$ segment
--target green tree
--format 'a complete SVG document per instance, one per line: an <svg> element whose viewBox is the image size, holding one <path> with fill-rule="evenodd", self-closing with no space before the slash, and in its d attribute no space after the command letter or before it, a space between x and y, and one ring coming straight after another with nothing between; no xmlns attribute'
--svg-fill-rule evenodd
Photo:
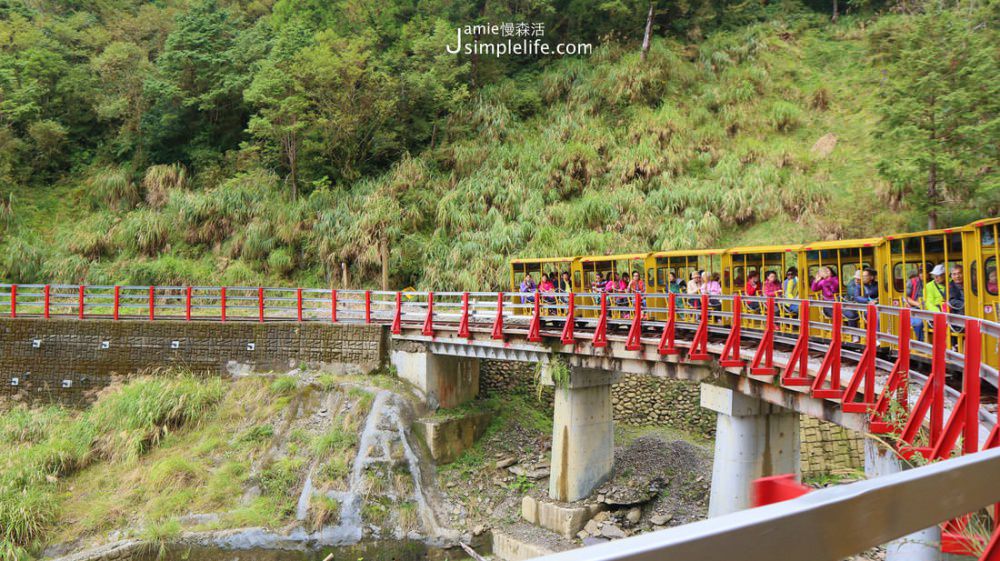
<svg viewBox="0 0 1000 561"><path fill-rule="evenodd" d="M970 17L967 10L946 9L939 4L925 14L913 17L890 45L899 53L889 66L888 81L880 103L882 118L880 132L889 154L878 163L879 170L900 191L907 194L915 207L926 214L928 228L936 228L942 203L960 206L978 198L987 190L994 190L997 184L998 145L996 139L1000 137L1000 52L995 48L1000 39L985 10Z"/></svg>

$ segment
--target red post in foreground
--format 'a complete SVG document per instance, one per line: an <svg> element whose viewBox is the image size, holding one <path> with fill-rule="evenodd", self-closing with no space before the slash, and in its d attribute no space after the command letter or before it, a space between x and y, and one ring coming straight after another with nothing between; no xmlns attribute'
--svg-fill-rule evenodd
<svg viewBox="0 0 1000 561"><path fill-rule="evenodd" d="M115 285L114 289L113 308L113 318L115 321L119 320L120 298L120 286Z"/></svg>
<svg viewBox="0 0 1000 561"><path fill-rule="evenodd" d="M85 286L80 284L78 295L78 316L80 320L84 319L85 315Z"/></svg>
<svg viewBox="0 0 1000 561"><path fill-rule="evenodd" d="M224 322L226 321L226 307L227 309L226 300L226 287L220 287L220 303L221 321Z"/></svg>
<svg viewBox="0 0 1000 561"><path fill-rule="evenodd" d="M10 306L11 308L10 313L12 318L17 318L17 285L11 285L10 302Z"/></svg>
<svg viewBox="0 0 1000 561"><path fill-rule="evenodd" d="M43 291L43 310L44 318L50 318L50 285L45 285Z"/></svg>

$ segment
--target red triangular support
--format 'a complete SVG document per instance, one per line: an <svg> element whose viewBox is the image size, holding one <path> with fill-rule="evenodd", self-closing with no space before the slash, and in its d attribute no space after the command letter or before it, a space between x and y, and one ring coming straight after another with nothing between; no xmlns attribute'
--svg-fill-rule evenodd
<svg viewBox="0 0 1000 561"><path fill-rule="evenodd" d="M830 346L816 375L811 388L813 397L824 399L839 399L843 396L840 384L842 339L842 306L840 302L834 302L832 309ZM824 386L829 376L829 387Z"/></svg>
<svg viewBox="0 0 1000 561"><path fill-rule="evenodd" d="M469 327L469 296L468 292L464 292L462 295L461 317L458 329L458 337L467 339L468 340L472 339Z"/></svg>
<svg viewBox="0 0 1000 561"><path fill-rule="evenodd" d="M396 292L396 302L394 318L391 327L391 333L397 335L401 333L401 313L402 297L401 292Z"/></svg>
<svg viewBox="0 0 1000 561"><path fill-rule="evenodd" d="M963 391L959 399L953 407L950 417L945 425L940 439L930 444L933 448L932 458L944 459L950 456L959 436L963 436L963 455L978 452L979 437L980 377L982 337L980 323L968 318L965 323L966 344L964 357L963 384Z"/></svg>
<svg viewBox="0 0 1000 561"><path fill-rule="evenodd" d="M756 353L751 363L750 373L755 376L771 376L775 375L775 371L773 359L775 326L775 302L773 297L769 297L767 301L765 329Z"/></svg>
<svg viewBox="0 0 1000 561"><path fill-rule="evenodd" d="M708 334L709 304L709 300L708 295L701 295L701 311L699 324L692 341L687 358L689 360L709 360L710 358L707 352Z"/></svg>
<svg viewBox="0 0 1000 561"><path fill-rule="evenodd" d="M912 444L925 419L930 411L929 442L933 444L939 440L942 431L945 381L945 356L947 348L947 338L946 319L941 313L934 317L934 337L933 341L931 373L912 410L900 437L901 441L907 444ZM911 457L915 451L921 452L925 457L929 457L932 451L932 447L916 448L907 447L900 447L904 457Z"/></svg>
<svg viewBox="0 0 1000 561"><path fill-rule="evenodd" d="M808 375L810 317L809 300L802 300L799 305L800 321L799 336L782 374L780 384L788 386L810 386L812 382Z"/></svg>
<svg viewBox="0 0 1000 561"><path fill-rule="evenodd" d="M428 292L427 297L427 313L422 330L422 334L430 337L434 337L433 318L433 292Z"/></svg>
<svg viewBox="0 0 1000 561"><path fill-rule="evenodd" d="M674 355L680 353L675 345L676 317L676 293L670 293L668 297L668 317L661 336L658 346L658 351L660 355Z"/></svg>
<svg viewBox="0 0 1000 561"><path fill-rule="evenodd" d="M1000 525L997 525L989 542L979 560L980 561L1000 561Z"/></svg>
<svg viewBox="0 0 1000 561"><path fill-rule="evenodd" d="M595 347L606 347L608 343L606 331L607 327L607 293L601 293L600 300L600 313L593 337L592 346Z"/></svg>
<svg viewBox="0 0 1000 561"><path fill-rule="evenodd" d="M540 332L541 321L540 320L540 294L537 290L534 294L534 305L532 317L530 321L527 339L531 342L541 342L542 338Z"/></svg>
<svg viewBox="0 0 1000 561"><path fill-rule="evenodd" d="M742 368L746 363L740 358L741 345L741 297L738 292L733 298L732 323L729 335L725 344L719 363L722 367L729 368Z"/></svg>
<svg viewBox="0 0 1000 561"><path fill-rule="evenodd" d="M575 325L575 296L571 291L567 297L567 312L564 326L561 337L561 342L567 345L571 345L575 343L575 335L574 331Z"/></svg>
<svg viewBox="0 0 1000 561"><path fill-rule="evenodd" d="M873 433L880 434L893 432L898 428L884 421L884 417L888 410L891 402L894 398L905 407L908 407L908 393L910 362L910 355L911 317L909 308L904 308L900 310L897 350L897 359L882 391L875 405L871 421L869 426Z"/></svg>
<svg viewBox="0 0 1000 561"><path fill-rule="evenodd" d="M875 360L878 348L877 336L878 320L878 311L876 306L870 303L867 308L865 349L847 386L842 397L842 408L845 413L866 413L873 410L876 398L874 387L876 373ZM854 401L862 382L864 382L864 389L862 401Z"/></svg>
<svg viewBox="0 0 1000 561"><path fill-rule="evenodd" d="M496 317L493 324L491 337L496 340L504 340L503 329L504 329L503 312L503 307L504 295L501 291L498 295Z"/></svg>
<svg viewBox="0 0 1000 561"><path fill-rule="evenodd" d="M631 351L638 351L642 349L641 337L642 329L642 294L637 292L634 296L635 303L633 320L628 334L625 349Z"/></svg>

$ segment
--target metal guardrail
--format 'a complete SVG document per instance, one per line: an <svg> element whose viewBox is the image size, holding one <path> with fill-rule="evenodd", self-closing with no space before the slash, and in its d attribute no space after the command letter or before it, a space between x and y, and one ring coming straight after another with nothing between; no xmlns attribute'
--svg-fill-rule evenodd
<svg viewBox="0 0 1000 561"><path fill-rule="evenodd" d="M1000 501L1000 449L993 449L869 480L818 490L798 498L677 527L541 557L538 561L734 561L837 561L884 543ZM994 545L993 556L1000 556L1000 549ZM982 557L992 561L997 557Z"/></svg>
<svg viewBox="0 0 1000 561"><path fill-rule="evenodd" d="M802 390L817 398L838 402L845 413L866 414L874 433L898 432L903 455L920 454L930 459L945 459L943 471L962 465L949 457L1000 446L1000 428L994 414L982 408L980 392L983 381L995 388L998 384L998 368L983 361L983 349L1000 348L1000 324L974 318L868 304L716 295L589 293L402 292L256 287L28 285L0 284L0 315L22 317L167 321L300 321L388 325L394 334L408 333L431 339L445 331L455 338L504 340L515 335L536 343L555 338L574 352L585 342L593 353L613 343L648 357L675 355L689 361L708 360L709 334L726 337L719 364L764 381ZM929 342L911 339L912 319L921 320L932 336ZM912 358L930 361L930 372L925 375L910 370ZM780 365L775 359L776 343L793 346ZM905 419L892 419L888 414L893 402L905 410ZM822 366L810 367L810 353L823 352ZM744 358L746 339L754 341L752 361ZM948 376L960 378L961 391L948 385ZM826 529L826 540L842 531L836 526ZM916 381L919 396L912 400L908 394ZM699 553L680 558L709 559ZM994 499L984 499L960 515ZM843 368L844 359L854 362L853 368ZM941 493L927 496L951 500ZM887 362L885 350L896 358ZM745 544L733 552L745 553Z"/></svg>

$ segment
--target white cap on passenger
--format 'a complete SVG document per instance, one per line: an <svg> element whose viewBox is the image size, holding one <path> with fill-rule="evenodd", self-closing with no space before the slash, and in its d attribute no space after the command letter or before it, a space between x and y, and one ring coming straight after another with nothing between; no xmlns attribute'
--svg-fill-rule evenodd
<svg viewBox="0 0 1000 561"><path fill-rule="evenodd" d="M937 264L931 272L932 276L937 276L944 275L945 273L945 268L943 264Z"/></svg>

